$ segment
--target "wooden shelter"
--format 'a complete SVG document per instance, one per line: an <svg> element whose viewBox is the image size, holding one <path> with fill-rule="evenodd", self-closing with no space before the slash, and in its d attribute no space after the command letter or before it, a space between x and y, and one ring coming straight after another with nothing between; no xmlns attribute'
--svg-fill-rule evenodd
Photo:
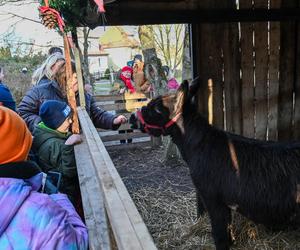
<svg viewBox="0 0 300 250"><path fill-rule="evenodd" d="M104 0L105 6L105 18L103 13L99 13L94 0L77 0L77 4L81 9L80 16L72 15L72 22L79 26L88 26L92 28L101 25L133 25L175 23L189 23L193 62L192 66L194 77L200 76L204 83L198 97L201 101L200 110L204 115L208 115L208 100L211 91L213 124L220 128L250 137L261 139L283 140L300 139L300 76L297 70L299 66L300 36L298 22L300 18L300 4L298 0L159 0ZM208 78L212 83L212 91L208 90ZM71 16L70 12L66 17Z"/></svg>
<svg viewBox="0 0 300 250"><path fill-rule="evenodd" d="M105 18L99 13L93 0L78 0L71 3L80 5L80 16L70 13L63 15L66 19L70 17L77 26L88 26L92 28L101 25L133 25L175 23L190 23L190 34L193 76L201 76L202 85L198 95L199 99L199 109L203 115L211 116L214 125L232 132L259 139L284 140L300 139L300 71L296 70L300 67L300 29L299 22L300 16L299 1L293 0L146 0L105 0ZM155 249L153 242L125 187L115 169L103 144L84 109L79 108L79 116L85 137L85 143L76 147L76 156L84 203L91 205L85 207L86 219L90 229L90 249L111 249L115 241L119 249ZM107 234L109 227L106 223L106 214L113 233ZM79 60L78 51L74 50L78 65ZM98 206L105 203L105 208ZM95 220L97 225L93 227Z"/></svg>
<svg viewBox="0 0 300 250"><path fill-rule="evenodd" d="M298 22L300 18L299 1L293 0L198 0L147 0L143 1L135 0L115 0L105 5L106 11L106 25L132 25L170 23L190 23L190 31L194 76L200 76L204 83L198 97L201 101L200 109L203 114L208 115L208 103L209 95L212 95L212 108L213 124L220 128L250 137L254 137L259 139L284 140L300 139L300 76L299 71L300 31ZM94 15L94 19L90 26L103 25L102 19ZM208 88L208 79L212 79L212 94Z"/></svg>

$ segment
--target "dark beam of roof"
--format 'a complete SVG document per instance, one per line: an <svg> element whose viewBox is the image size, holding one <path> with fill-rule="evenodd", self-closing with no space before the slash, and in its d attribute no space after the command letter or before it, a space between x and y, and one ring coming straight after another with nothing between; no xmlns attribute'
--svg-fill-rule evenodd
<svg viewBox="0 0 300 250"><path fill-rule="evenodd" d="M232 9L196 9L198 10L184 9L180 10L176 9L171 9L164 11L159 11L152 7L150 8L132 8L134 9L126 8L127 9L117 8L113 5L107 5L106 10L106 17L107 21L104 25L132 25L155 24L178 23L206 23L229 22L250 22L273 21L283 21L300 20L300 8L269 9L238 9L240 10ZM96 25L103 25L102 21L99 17Z"/></svg>

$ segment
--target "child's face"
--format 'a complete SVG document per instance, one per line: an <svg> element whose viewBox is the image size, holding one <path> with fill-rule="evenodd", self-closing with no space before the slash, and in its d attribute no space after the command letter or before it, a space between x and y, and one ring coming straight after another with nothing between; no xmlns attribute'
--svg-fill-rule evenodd
<svg viewBox="0 0 300 250"><path fill-rule="evenodd" d="M78 91L78 83L77 74L75 73L73 73L72 78L72 88L75 93Z"/></svg>
<svg viewBox="0 0 300 250"><path fill-rule="evenodd" d="M58 131L62 133L66 133L69 132L69 129L73 121L72 120L69 116L61 125L61 126L57 128L57 132Z"/></svg>
<svg viewBox="0 0 300 250"><path fill-rule="evenodd" d="M124 71L123 70L122 75L126 78L131 78L131 72L128 70Z"/></svg>

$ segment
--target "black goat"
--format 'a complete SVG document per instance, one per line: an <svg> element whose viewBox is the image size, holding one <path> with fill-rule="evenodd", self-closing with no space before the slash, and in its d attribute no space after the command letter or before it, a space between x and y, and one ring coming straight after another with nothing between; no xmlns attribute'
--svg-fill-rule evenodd
<svg viewBox="0 0 300 250"><path fill-rule="evenodd" d="M207 209L211 222L213 236L217 250L229 249L231 242L230 233L228 227L231 222L231 209L235 209L240 213L257 223L260 223L275 229L285 226L297 226L300 221L299 205L300 201L300 143L283 143L260 141L228 133L213 127L197 112L197 100L195 96L198 88L199 82L194 83L190 88L188 82L184 82L176 93L158 97L153 100L130 118L130 122L134 128L138 128L155 136L170 135L181 152L182 156L189 166L192 179L197 191L198 211L198 217Z"/></svg>

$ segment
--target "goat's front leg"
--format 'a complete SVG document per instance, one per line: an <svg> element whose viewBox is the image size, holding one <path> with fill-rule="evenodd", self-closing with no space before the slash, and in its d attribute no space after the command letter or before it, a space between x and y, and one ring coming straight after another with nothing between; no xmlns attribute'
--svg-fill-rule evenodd
<svg viewBox="0 0 300 250"><path fill-rule="evenodd" d="M200 192L197 190L196 190L197 206L197 219L198 219L205 213L206 209L204 204L203 199L201 196Z"/></svg>
<svg viewBox="0 0 300 250"><path fill-rule="evenodd" d="M212 230L212 234L215 242L216 248L216 250L229 250L232 243L231 238L230 229L229 231L229 226L231 223L231 212L229 208L224 204L221 202L216 201L218 200L210 200L206 201L205 199L205 204L207 208L211 222Z"/></svg>

